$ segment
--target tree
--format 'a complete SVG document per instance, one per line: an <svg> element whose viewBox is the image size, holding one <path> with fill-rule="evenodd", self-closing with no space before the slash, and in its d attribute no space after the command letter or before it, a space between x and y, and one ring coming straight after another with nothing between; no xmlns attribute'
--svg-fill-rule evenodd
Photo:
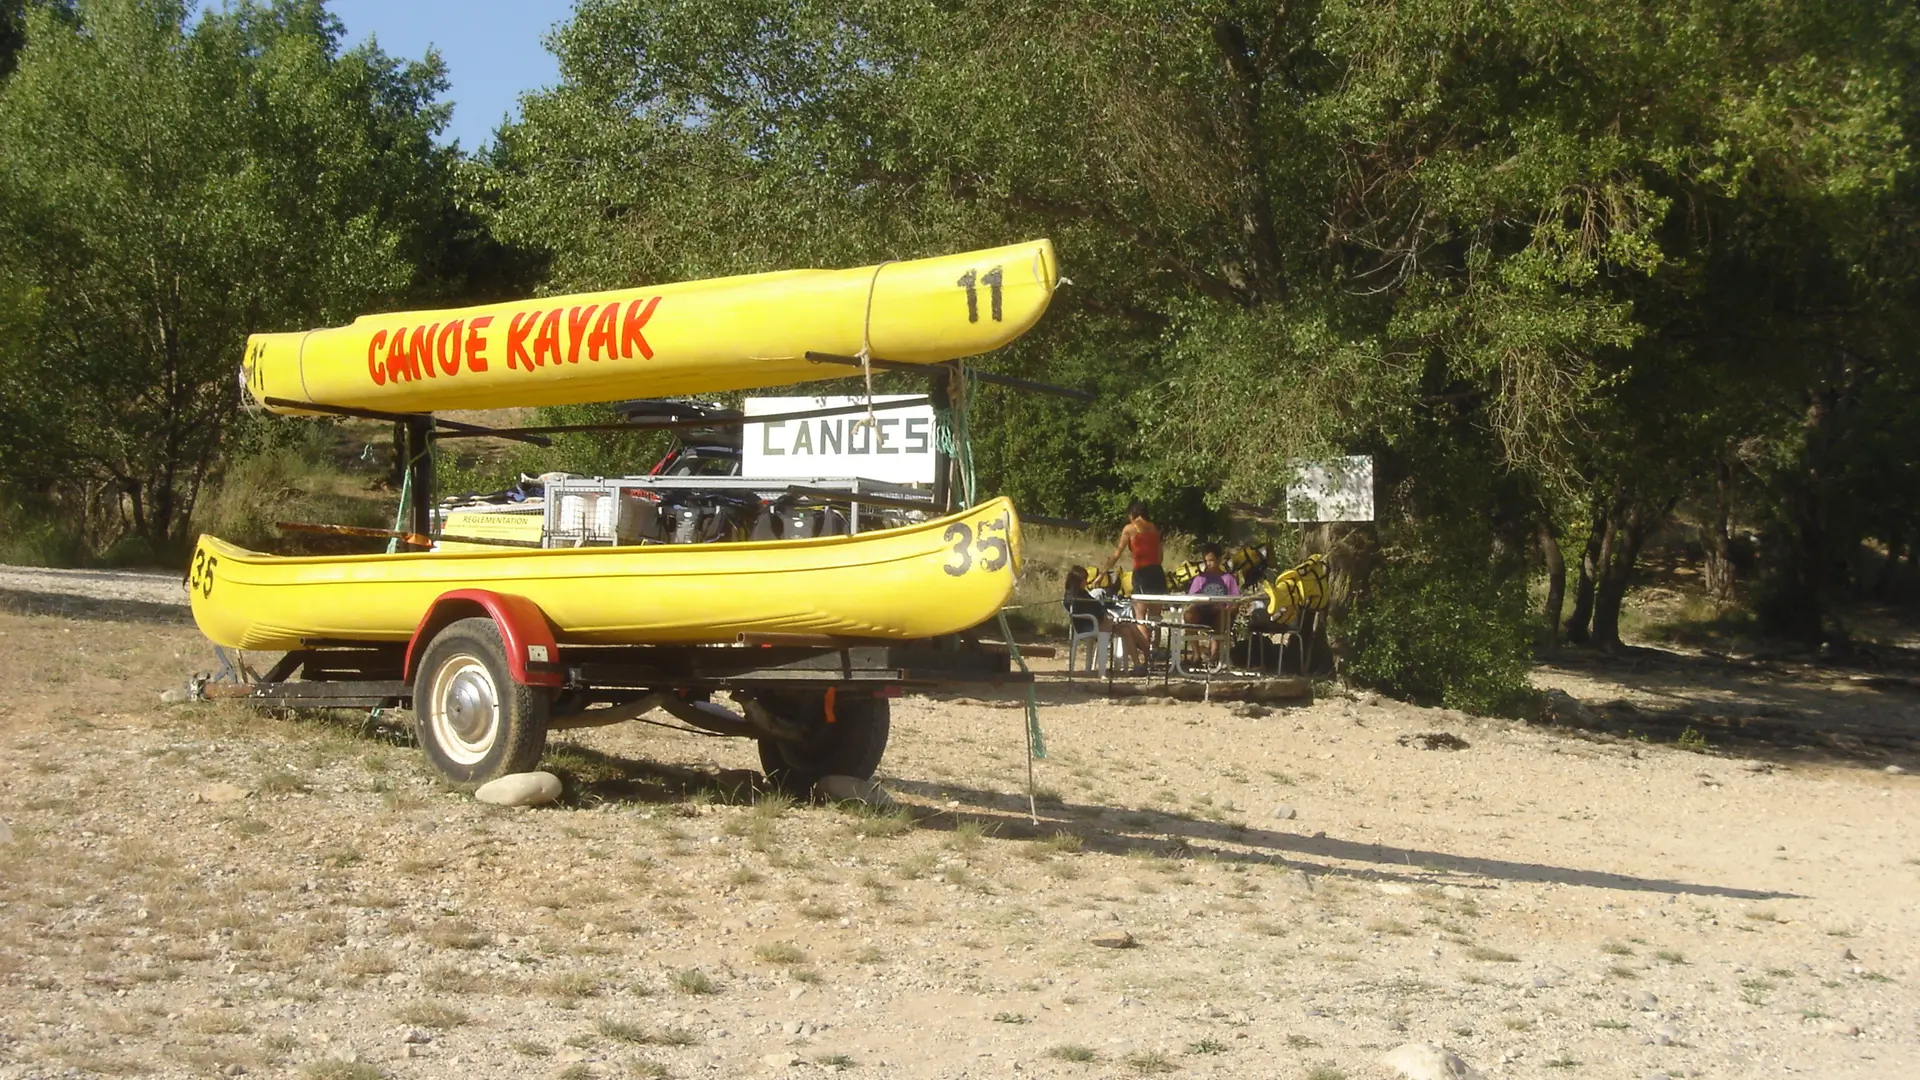
<svg viewBox="0 0 1920 1080"><path fill-rule="evenodd" d="M1895 295L1892 253L1912 234L1873 223L1910 179L1913 9L1888 2L1447 0L1384 4L1375 0L873 3L586 0L553 39L563 78L500 134L496 229L517 241L552 245L555 289L918 254L1050 234L1072 279L1048 321L994 363L1103 391L1093 410L1013 397L979 402L979 458L993 486L1050 508L1099 516L1134 494L1275 503L1301 457L1340 449L1379 457L1383 550L1414 552L1457 582L1420 592L1503 591L1546 521L1592 517L1591 567L1576 595L1577 636L1617 643L1619 613L1641 547L1736 447L1778 427L1778 400L1821 382L1796 345L1751 361L1755 326L1803 338L1823 303ZM1884 335L1893 305L1877 299L1848 333ZM1475 527L1430 527L1443 515Z"/></svg>
<svg viewBox="0 0 1920 1080"><path fill-rule="evenodd" d="M447 288L421 269L443 259L447 223L462 214L453 196L454 155L431 143L446 117L440 61L396 62L371 45L342 53L340 25L318 0L245 2L189 20L191 5L173 0L85 0L70 15L30 4L18 69L0 85L0 306L25 333L0 359L0 392L9 411L10 496L56 506L104 540L125 529L157 552L179 543L239 401L235 376L247 332L309 328Z"/></svg>

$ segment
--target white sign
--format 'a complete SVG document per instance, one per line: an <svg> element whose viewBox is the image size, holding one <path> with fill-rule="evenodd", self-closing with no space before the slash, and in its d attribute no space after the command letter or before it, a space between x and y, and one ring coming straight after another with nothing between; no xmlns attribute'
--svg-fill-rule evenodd
<svg viewBox="0 0 1920 1080"><path fill-rule="evenodd" d="M1289 522L1374 521L1373 459L1369 456L1344 456L1321 461L1299 463L1296 482L1287 491L1286 516Z"/></svg>
<svg viewBox="0 0 1920 1080"><path fill-rule="evenodd" d="M931 404L875 411L869 416L866 410L810 419L744 424L742 476L758 479L859 478L898 483L933 483L935 471L935 421ZM865 397L775 397L745 399L744 411L747 416L774 415L845 406L865 406ZM874 404L909 399L915 395L875 395Z"/></svg>

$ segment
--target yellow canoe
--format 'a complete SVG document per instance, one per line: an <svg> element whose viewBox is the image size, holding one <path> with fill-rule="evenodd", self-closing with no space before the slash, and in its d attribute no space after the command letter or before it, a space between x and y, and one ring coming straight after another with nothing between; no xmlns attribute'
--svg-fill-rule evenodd
<svg viewBox="0 0 1920 1080"><path fill-rule="evenodd" d="M242 379L251 397L397 412L422 412L575 403L753 388L845 376L856 369L810 364L807 351L853 356L865 345L877 358L908 363L933 363L979 354L1007 344L1029 329L1047 308L1059 276L1052 245L1045 239L999 248L843 270L798 270L518 301L470 308L363 316L345 327L249 336ZM274 405L275 412L300 413L298 406Z"/></svg>
<svg viewBox="0 0 1920 1080"><path fill-rule="evenodd" d="M207 535L200 538L189 572L192 612L203 633L216 644L247 649L285 650L312 638L405 642L438 596L454 589L484 588L525 597L538 605L555 627L559 642L648 644L726 643L744 632L822 633L912 640L963 631L993 616L1011 593L1020 562L1020 525L1010 500L1001 498L957 514L903 528L846 536L787 541L325 557L281 557L252 552Z"/></svg>

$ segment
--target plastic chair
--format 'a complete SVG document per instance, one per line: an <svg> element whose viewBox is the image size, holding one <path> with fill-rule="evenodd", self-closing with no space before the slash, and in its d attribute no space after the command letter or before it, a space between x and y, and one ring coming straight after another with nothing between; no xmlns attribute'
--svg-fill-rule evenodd
<svg viewBox="0 0 1920 1080"><path fill-rule="evenodd" d="M1089 647L1086 671L1105 678L1111 660L1112 640L1110 632L1100 629L1098 620L1090 616L1069 614L1071 637L1070 638L1067 670L1070 681L1076 668L1081 645L1086 642Z"/></svg>

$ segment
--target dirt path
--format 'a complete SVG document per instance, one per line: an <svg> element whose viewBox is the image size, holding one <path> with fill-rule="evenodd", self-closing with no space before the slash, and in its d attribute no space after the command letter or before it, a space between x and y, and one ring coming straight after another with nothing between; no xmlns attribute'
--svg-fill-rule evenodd
<svg viewBox="0 0 1920 1080"><path fill-rule="evenodd" d="M1890 758L1728 739L1727 754L1562 732L1379 701L1335 698L1253 719L1222 705L1113 704L1050 685L1040 825L1026 818L1019 711L913 697L899 702L884 776L910 812L887 817L747 800L751 747L632 725L557 739L549 759L570 777L567 808L519 812L487 808L436 784L388 726L278 722L219 707L152 704L206 653L183 610L153 600L55 596L31 589L0 594L0 816L13 836L0 850L0 1077L247 1074L328 1077L864 1075L878 1077L1386 1077L1379 1055L1410 1039L1447 1044L1490 1077L1911 1077L1920 1071L1920 778L1881 771ZM1583 680L1588 702L1668 692L1601 668L1542 676ZM1858 716L1913 707L1902 691L1861 688ZM1467 750L1422 750L1400 738L1437 730L1461 737ZM1103 948L1095 939L1125 932L1137 947Z"/></svg>

